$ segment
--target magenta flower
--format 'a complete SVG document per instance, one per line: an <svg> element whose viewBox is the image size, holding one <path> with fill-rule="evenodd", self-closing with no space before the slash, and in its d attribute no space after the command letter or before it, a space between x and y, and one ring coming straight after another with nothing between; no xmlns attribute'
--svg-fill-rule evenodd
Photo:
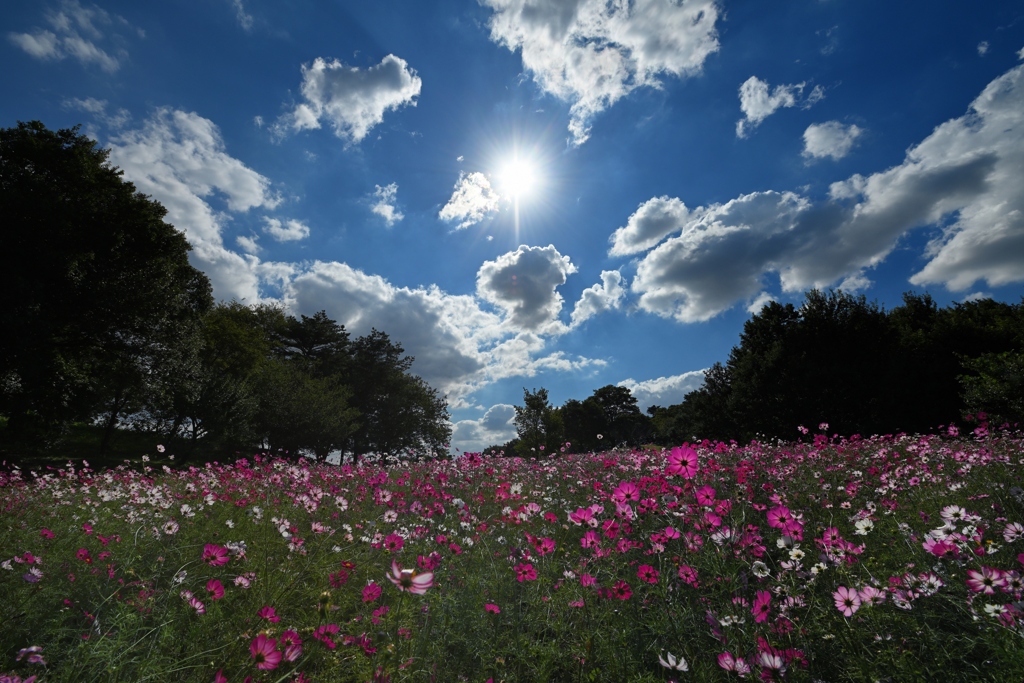
<svg viewBox="0 0 1024 683"><path fill-rule="evenodd" d="M197 614L201 615L205 614L205 605L197 598L193 596L188 599L189 605L196 610Z"/></svg>
<svg viewBox="0 0 1024 683"><path fill-rule="evenodd" d="M40 532L40 536L45 539L50 539L54 538L53 532L46 528L43 528Z"/></svg>
<svg viewBox="0 0 1024 683"><path fill-rule="evenodd" d="M229 559L229 554L227 549L215 544L205 544L202 559L211 566L220 566L228 563Z"/></svg>
<svg viewBox="0 0 1024 683"><path fill-rule="evenodd" d="M696 475L698 468L698 461L696 452L687 446L673 448L668 458L668 464L666 468L666 474L673 475L680 475L687 479L691 479Z"/></svg>
<svg viewBox="0 0 1024 683"><path fill-rule="evenodd" d="M400 535L393 533L384 538L384 545L386 549L392 552L400 551L404 545L404 538Z"/></svg>
<svg viewBox="0 0 1024 683"><path fill-rule="evenodd" d="M860 598L862 605L869 606L882 603L885 599L887 593L872 586L866 586L858 591L858 595Z"/></svg>
<svg viewBox="0 0 1024 683"><path fill-rule="evenodd" d="M715 504L716 497L716 493L715 489L709 486L704 486L695 491L695 495L697 503L703 506L711 506Z"/></svg>
<svg viewBox="0 0 1024 683"><path fill-rule="evenodd" d="M678 572L679 578L688 584L697 587L698 585L698 574L696 570L687 565L680 565Z"/></svg>
<svg viewBox="0 0 1024 683"><path fill-rule="evenodd" d="M256 668L263 670L271 670L276 668L282 660L282 653L276 650L276 640L260 633L252 642L250 646L251 657L256 661Z"/></svg>
<svg viewBox="0 0 1024 683"><path fill-rule="evenodd" d="M771 594L767 591L757 591L752 609L752 613L755 617L755 623L760 623L767 620L770 607Z"/></svg>
<svg viewBox="0 0 1024 683"><path fill-rule="evenodd" d="M655 584L658 583L659 571L652 566L644 564L638 568L637 575L641 580L651 584Z"/></svg>
<svg viewBox="0 0 1024 683"><path fill-rule="evenodd" d="M286 630L281 635L280 640L280 644L284 649L283 658L289 662L294 662L302 654L301 640L298 634L292 630Z"/></svg>
<svg viewBox="0 0 1024 683"><path fill-rule="evenodd" d="M257 616L258 616L271 622L272 623L276 623L280 621L280 617L276 615L275 608L268 606L264 606L257 612Z"/></svg>
<svg viewBox="0 0 1024 683"><path fill-rule="evenodd" d="M433 572L429 572L419 573L412 569L402 569L393 559L391 574L388 575L389 580L402 591L408 591L414 594L423 595L430 588L434 585L433 576Z"/></svg>
<svg viewBox="0 0 1024 683"><path fill-rule="evenodd" d="M517 573L517 581L522 582L527 580L531 581L537 579L537 574L535 569L532 564L526 563L521 563L515 566L515 570Z"/></svg>
<svg viewBox="0 0 1024 683"><path fill-rule="evenodd" d="M612 594L617 598L621 600L628 600L632 594L632 590L629 584L624 581L620 580L616 582L611 590Z"/></svg>
<svg viewBox="0 0 1024 683"><path fill-rule="evenodd" d="M500 613L501 611L498 605L490 603L485 603L484 607L486 611L496 614Z"/></svg>
<svg viewBox="0 0 1024 683"><path fill-rule="evenodd" d="M773 528L784 529L793 519L791 515L791 511L785 506L778 506L768 511L767 516L769 526Z"/></svg>
<svg viewBox="0 0 1024 683"><path fill-rule="evenodd" d="M592 530L588 530L580 540L581 546L586 549L598 546L599 544L599 537L596 532Z"/></svg>
<svg viewBox="0 0 1024 683"><path fill-rule="evenodd" d="M597 581L595 577L587 573L580 574L580 582L583 587L590 587L596 585Z"/></svg>
<svg viewBox="0 0 1024 683"><path fill-rule="evenodd" d="M635 483L629 482L623 482L618 485L611 495L612 500L618 503L624 503L629 500L636 501L640 499L640 489Z"/></svg>
<svg viewBox="0 0 1024 683"><path fill-rule="evenodd" d="M216 601L224 597L225 592L222 583L216 579L211 579L206 585L206 589L211 595L211 599Z"/></svg>
<svg viewBox="0 0 1024 683"><path fill-rule="evenodd" d="M376 583L371 581L364 588L362 592L362 598L363 602L372 602L379 598L382 593L381 587Z"/></svg>
<svg viewBox="0 0 1024 683"><path fill-rule="evenodd" d="M836 607L844 616L849 617L853 615L859 608L861 604L861 598L856 590L840 586L833 595Z"/></svg>

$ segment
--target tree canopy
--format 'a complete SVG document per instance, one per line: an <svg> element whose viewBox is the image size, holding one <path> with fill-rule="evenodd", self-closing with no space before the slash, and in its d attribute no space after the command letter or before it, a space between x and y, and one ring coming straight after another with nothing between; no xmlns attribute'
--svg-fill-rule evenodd
<svg viewBox="0 0 1024 683"><path fill-rule="evenodd" d="M110 153L73 128L54 132L36 121L0 130L0 214L9 228L0 263L7 302L0 310L0 433L7 444L56 443L71 422L103 425L102 451L116 430L129 428L167 437L181 437L223 450L258 447L325 459L329 453L409 455L446 451L451 432L446 400L410 370L414 360L384 332L376 330L355 340L324 311L296 317L273 305L245 306L237 302L214 303L208 278L189 264L186 235L164 221L166 209L140 192L107 162Z"/></svg>

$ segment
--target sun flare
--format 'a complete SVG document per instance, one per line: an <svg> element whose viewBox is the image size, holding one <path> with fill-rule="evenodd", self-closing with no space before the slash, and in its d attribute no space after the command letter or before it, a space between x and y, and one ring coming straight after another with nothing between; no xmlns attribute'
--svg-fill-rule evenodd
<svg viewBox="0 0 1024 683"><path fill-rule="evenodd" d="M508 196L514 199L518 199L528 194L537 186L538 178L537 171L534 165L521 159L514 159L504 165L498 175L501 190Z"/></svg>

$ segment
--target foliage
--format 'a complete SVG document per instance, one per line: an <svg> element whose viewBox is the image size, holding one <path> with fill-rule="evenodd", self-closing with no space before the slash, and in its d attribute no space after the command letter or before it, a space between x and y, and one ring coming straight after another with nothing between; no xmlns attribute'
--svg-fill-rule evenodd
<svg viewBox="0 0 1024 683"><path fill-rule="evenodd" d="M800 308L771 302L746 322L738 345L733 348L725 365L717 363L705 373L705 384L676 405L650 411L657 427L657 438L667 444L697 438L748 440L758 435L786 439L796 424L815 424L826 420L838 434L879 434L900 431L925 431L958 422L964 413L1007 408L999 392L1013 392L1012 383L998 390L977 377L990 354L1019 354L1024 347L1024 303L1012 305L986 300L961 303L939 310L929 295L904 294L903 305L886 312L864 298L833 291L826 293L811 290Z"/></svg>
<svg viewBox="0 0 1024 683"><path fill-rule="evenodd" d="M208 279L188 263L189 246L183 234L162 220L167 211L121 178L121 172L107 163L108 152L73 128L52 132L36 121L0 130L0 213L9 227L0 259L6 297L0 316L0 412L10 418L9 435L27 441L58 436L71 421L105 416L108 434L122 416L141 406L149 396L166 391L172 379L193 362L198 320L212 303Z"/></svg>
<svg viewBox="0 0 1024 683"><path fill-rule="evenodd" d="M965 400L968 410L981 413L990 413L989 418L994 424L1011 423L1018 425L1024 422L1024 351L1017 352L987 353L973 359L964 359L963 366L971 374L961 375L960 380L965 390Z"/></svg>
<svg viewBox="0 0 1024 683"><path fill-rule="evenodd" d="M1024 677L1019 645L1024 637L1024 491L1021 487L1024 440L1019 432L991 433L984 422L964 437L951 427L939 435L830 439L824 432L795 442L732 444L707 442L670 450L629 450L532 458L465 457L416 463L370 458L340 467L262 456L175 470L173 456L95 472L84 462L41 473L8 470L0 478L0 674L64 681L377 681L634 682L939 680L1000 682Z"/></svg>

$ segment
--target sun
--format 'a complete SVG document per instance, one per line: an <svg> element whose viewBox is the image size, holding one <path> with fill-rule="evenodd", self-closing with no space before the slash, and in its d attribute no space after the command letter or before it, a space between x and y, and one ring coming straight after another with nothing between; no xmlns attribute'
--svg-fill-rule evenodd
<svg viewBox="0 0 1024 683"><path fill-rule="evenodd" d="M506 162L497 175L501 190L512 199L517 200L529 194L536 188L539 179L536 167L526 160L516 158Z"/></svg>

